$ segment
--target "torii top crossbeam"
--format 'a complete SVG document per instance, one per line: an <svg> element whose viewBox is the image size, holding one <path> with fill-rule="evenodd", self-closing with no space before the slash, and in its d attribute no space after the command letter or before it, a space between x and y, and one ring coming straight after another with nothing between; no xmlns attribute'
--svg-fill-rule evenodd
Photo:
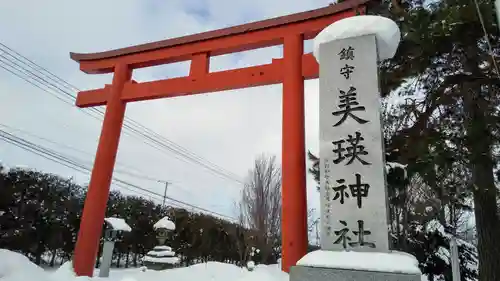
<svg viewBox="0 0 500 281"><path fill-rule="evenodd" d="M191 60L190 76L136 84L132 81L125 85L122 96L123 101L135 101L194 94L275 84L283 82L283 59L273 59L272 63L247 68L209 73L209 58L215 56L279 45L283 44L283 39L287 34L302 35L304 41L314 38L322 29L336 20L364 12L365 4L371 0L352 0L314 10L246 24L202 33L98 53L87 54L71 53L71 58L80 64L80 69L84 72L90 74L110 73L118 63L124 63L133 69ZM106 92L110 87L102 89L81 92L78 96L77 106L84 107L106 104ZM305 54L303 58L302 74L305 79L318 78L318 66L312 54Z"/></svg>
<svg viewBox="0 0 500 281"><path fill-rule="evenodd" d="M114 73L112 84L100 89L78 92L76 106L83 107L106 105L106 111L96 156L83 211L79 234L75 249L74 268L77 275L92 275L109 193L119 140L127 103L137 101L212 92L283 83L282 168L282 267L287 272L307 251L307 220L304 109L304 80L318 77L318 65L312 55L303 53L303 41L313 38L324 28L337 20L364 13L371 0L348 0L342 3L315 10L193 35L98 53L88 54L71 53L71 58L80 64L80 69L89 74ZM283 44L283 58L272 59L271 63L244 68L214 72L209 72L210 57ZM138 83L131 79L133 69L191 60L189 76Z"/></svg>

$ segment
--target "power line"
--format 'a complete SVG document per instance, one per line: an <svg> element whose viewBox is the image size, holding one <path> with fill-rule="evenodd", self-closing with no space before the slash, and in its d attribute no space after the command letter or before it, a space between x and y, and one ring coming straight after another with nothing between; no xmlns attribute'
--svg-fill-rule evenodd
<svg viewBox="0 0 500 281"><path fill-rule="evenodd" d="M76 171L84 173L87 171L87 168L75 163L68 159L62 159L53 153L49 150L45 149L41 149L35 145L29 142L16 137L0 129L0 138L4 141L11 144L28 151L33 153L46 159L57 163L65 166Z"/></svg>
<svg viewBox="0 0 500 281"><path fill-rule="evenodd" d="M56 95L51 91L56 91L61 93L74 102L76 99L72 92L75 91L81 91L76 87L14 50L0 42L0 51L2 51L0 62L20 72L21 74L12 71L1 65L2 68L33 85L54 96ZM124 131L131 131L141 138L146 140L144 143L162 152L162 148L182 157L182 158L174 157L185 162L191 162L201 166L218 175L236 182L242 184L243 182L239 176L197 155L193 152L181 146L132 119L125 117L124 124ZM96 108L89 108L89 111L99 114L99 118L86 111L81 111L99 120L104 115L103 111ZM27 79L23 75L28 77L33 80L50 88L51 92L45 89ZM72 102L66 100L62 100L59 96L55 96L60 100L73 106ZM15 60L9 59L7 55ZM27 66L32 69L26 69Z"/></svg>
<svg viewBox="0 0 500 281"><path fill-rule="evenodd" d="M3 127L11 131L17 132L33 137L37 139L42 140L57 146L67 148L71 150L76 151L89 156L93 157L94 155L83 150L61 143L52 140L24 130L16 128L0 123L0 127ZM157 182L162 180L155 178L147 176L142 175L125 170L126 169L115 168L113 172L126 175L140 179ZM140 171L133 167L129 166L117 161L116 165L124 168L128 168L136 171L140 173L144 174L144 172ZM87 161L81 161L87 163L91 166L91 163Z"/></svg>
<svg viewBox="0 0 500 281"><path fill-rule="evenodd" d="M8 143L40 156L46 159L57 163L79 172L87 174L90 173L91 169L80 162L76 159L73 159L55 151L36 144L0 129L0 139ZM164 197L173 202L179 204L190 207L197 210L228 219L235 220L235 218L201 207L167 196ZM118 186L122 187L123 185L138 190L163 198L162 194L149 190L113 176L113 181L118 182Z"/></svg>
<svg viewBox="0 0 500 281"><path fill-rule="evenodd" d="M2 65L0 65L0 69L1 68L22 79L34 86L52 95L56 98L63 102L72 105L69 102L56 95L55 96L52 92L48 91L37 84L22 77L23 76L9 69ZM2 61L1 59L0 61Z"/></svg>
<svg viewBox="0 0 500 281"><path fill-rule="evenodd" d="M229 218L235 220L237 219L212 211L209 210L195 205L178 200L168 196L165 196L168 199L175 202L200 210L221 216L227 218ZM160 197L163 199L164 195L156 192L145 189L133 184L132 184L118 179L114 179L118 182L137 189Z"/></svg>
<svg viewBox="0 0 500 281"><path fill-rule="evenodd" d="M162 206L163 207L160 202L161 201L160 199L156 197L152 197L152 194L145 193L132 188L126 185L121 184L118 182L113 181L114 185L118 186L131 192L141 195L155 203ZM173 202L169 202L169 206L170 204L171 206L183 209L186 209L186 207L182 205Z"/></svg>
<svg viewBox="0 0 500 281"><path fill-rule="evenodd" d="M42 140L57 146L67 148L74 151L93 157L95 155L82 150L78 149L74 147L61 143L55 141L24 130L16 128L0 123L0 127L3 127L11 131L14 131L37 139ZM128 168L142 174L133 173L124 169L116 168L115 167L114 172L119 174L128 175L135 178L146 180L154 182L160 182L164 183L167 181L160 179L144 175L145 172L138 170L132 166L126 165L118 161L117 162L117 166L121 166L125 168ZM179 190L184 192L192 196L194 195L188 190L184 189L181 185ZM89 161L77 160L78 161L87 163L89 167L93 164ZM64 156L68 158L73 158L70 156ZM172 181L168 183L173 184ZM180 186L176 184L177 188Z"/></svg>

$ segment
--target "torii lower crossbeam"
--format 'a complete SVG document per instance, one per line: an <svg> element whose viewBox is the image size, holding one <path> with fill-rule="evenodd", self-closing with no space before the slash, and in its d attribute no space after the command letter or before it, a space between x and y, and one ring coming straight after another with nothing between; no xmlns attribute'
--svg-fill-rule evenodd
<svg viewBox="0 0 500 281"><path fill-rule="evenodd" d="M334 21L360 13L364 13L366 5L371 0L351 0L316 10L204 33L167 40L95 54L71 54L72 58L79 63L82 71L91 74L107 73L114 72L113 83L101 89L78 92L77 106L86 107L106 105L106 109L102 129L90 182L85 202L73 263L77 276L92 276L103 223L122 125L124 120L126 104L130 102L204 93L283 83L282 168L282 269L287 272L307 251L307 221L304 108L304 79L318 78L318 66L312 55L303 53L304 40L311 39L320 31ZM281 44L284 49L282 59L273 59L271 63L252 67L209 73L209 58L213 56L277 45ZM132 80L133 69L181 61L191 60L189 76L141 83Z"/></svg>

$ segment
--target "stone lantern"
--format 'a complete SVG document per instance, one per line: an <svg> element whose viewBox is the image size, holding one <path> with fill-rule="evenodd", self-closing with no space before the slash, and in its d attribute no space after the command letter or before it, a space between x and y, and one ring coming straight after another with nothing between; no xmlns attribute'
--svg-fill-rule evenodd
<svg viewBox="0 0 500 281"><path fill-rule="evenodd" d="M156 223L153 227L156 232L156 237L158 241L158 246L154 247L153 251L149 251L143 259L143 263L148 269L157 270L161 270L168 269L176 267L179 263L179 258L175 256L175 252L173 252L171 246L164 245L168 237L169 231L175 230L175 225L168 217L164 217Z"/></svg>
<svg viewBox="0 0 500 281"><path fill-rule="evenodd" d="M114 248L114 243L120 240L124 232L129 232L133 229L121 218L110 217L112 218L105 218L105 224L106 222L104 237L104 241L102 255L102 261L100 267L99 273L99 277L108 277Z"/></svg>

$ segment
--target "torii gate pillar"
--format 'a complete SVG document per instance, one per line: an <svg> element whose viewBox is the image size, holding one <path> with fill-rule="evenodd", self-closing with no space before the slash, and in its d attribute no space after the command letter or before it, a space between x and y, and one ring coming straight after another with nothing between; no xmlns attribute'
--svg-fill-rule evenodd
<svg viewBox="0 0 500 281"><path fill-rule="evenodd" d="M306 254L308 245L307 218L306 170L305 161L306 150L305 145L305 120L304 97L304 81L302 74L303 38L299 35L291 35L284 38L284 61L283 65L284 73L283 79L282 140L282 263L282 267L287 272L292 265Z"/></svg>

